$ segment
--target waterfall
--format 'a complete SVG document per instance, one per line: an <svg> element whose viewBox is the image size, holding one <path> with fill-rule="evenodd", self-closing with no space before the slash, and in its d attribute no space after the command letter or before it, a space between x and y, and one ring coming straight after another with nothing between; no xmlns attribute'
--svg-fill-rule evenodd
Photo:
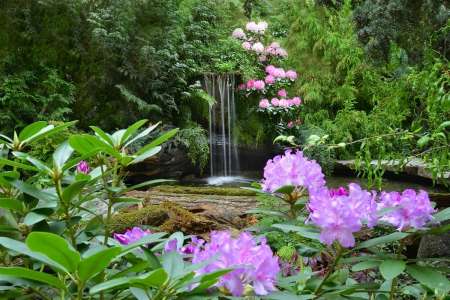
<svg viewBox="0 0 450 300"><path fill-rule="evenodd" d="M235 74L225 75L210 74L204 76L205 91L217 101L216 105L210 106L209 111L209 130L210 152L210 174L212 177L223 176L230 176L236 174L239 170L239 163L237 146L236 127L235 88Z"/></svg>

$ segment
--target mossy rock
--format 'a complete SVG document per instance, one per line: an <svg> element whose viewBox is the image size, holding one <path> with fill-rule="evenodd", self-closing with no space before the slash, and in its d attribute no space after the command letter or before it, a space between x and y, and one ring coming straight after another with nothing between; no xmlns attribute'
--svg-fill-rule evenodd
<svg viewBox="0 0 450 300"><path fill-rule="evenodd" d="M129 209L112 216L111 223L118 224L123 224L121 225L113 225L112 228L114 232L121 233L136 226L141 226L143 225L156 227L162 225L169 217L166 210L163 206L159 205L150 205L140 209L132 210Z"/></svg>

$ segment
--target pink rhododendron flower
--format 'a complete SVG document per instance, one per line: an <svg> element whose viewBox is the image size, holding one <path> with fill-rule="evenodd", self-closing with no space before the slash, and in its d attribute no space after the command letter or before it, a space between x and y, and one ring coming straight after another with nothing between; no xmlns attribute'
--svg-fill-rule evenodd
<svg viewBox="0 0 450 300"><path fill-rule="evenodd" d="M280 56L283 57L287 57L287 51L283 48L279 48L275 50L275 54Z"/></svg>
<svg viewBox="0 0 450 300"><path fill-rule="evenodd" d="M283 100L282 98L279 102L279 106L284 108L289 107L289 101L283 98Z"/></svg>
<svg viewBox="0 0 450 300"><path fill-rule="evenodd" d="M272 75L267 75L265 79L265 83L270 84L272 84L276 82L276 78Z"/></svg>
<svg viewBox="0 0 450 300"><path fill-rule="evenodd" d="M88 162L81 160L83 161L81 161L77 164L77 168L76 169L77 173L81 173L90 174L90 169L87 163Z"/></svg>
<svg viewBox="0 0 450 300"><path fill-rule="evenodd" d="M191 240L192 243L188 245L178 248L178 244L177 239L173 239L167 242L163 249L163 254L172 251L177 251L181 254L194 254L197 249L198 240L196 237L192 237ZM186 257L182 259L189 262L190 258Z"/></svg>
<svg viewBox="0 0 450 300"><path fill-rule="evenodd" d="M243 42L242 45L242 47L246 50L250 50L252 46L251 45L250 43L246 41L247 42Z"/></svg>
<svg viewBox="0 0 450 300"><path fill-rule="evenodd" d="M263 108L268 108L270 105L268 100L266 99L262 99L259 104L259 107L265 109Z"/></svg>
<svg viewBox="0 0 450 300"><path fill-rule="evenodd" d="M268 26L267 22L262 21L257 24L255 22L251 22L247 23L246 28L246 30L251 31L258 34L264 34L264 33Z"/></svg>
<svg viewBox="0 0 450 300"><path fill-rule="evenodd" d="M293 125L292 121L288 123L287 122L287 127L291 128Z"/></svg>
<svg viewBox="0 0 450 300"><path fill-rule="evenodd" d="M318 241L331 245L335 239L344 247L353 247L355 243L355 239L353 233L361 230L363 221L366 221L368 227L373 227L376 223L377 219L375 214L377 207L375 200L376 194L373 190L371 194L357 185L352 182L349 186L349 196L344 189L332 190L330 193L326 187L315 190L310 190L310 201L307 207L310 212L307 222L311 219L316 226L323 228Z"/></svg>
<svg viewBox="0 0 450 300"><path fill-rule="evenodd" d="M238 90L244 90L246 88L246 84L242 84L238 85Z"/></svg>
<svg viewBox="0 0 450 300"><path fill-rule="evenodd" d="M127 230L124 234L120 234L114 233L113 237L121 243L121 244L126 245L132 244L143 237L151 235L151 233L149 229L145 231L141 230L143 229L139 227L135 227L131 230L127 229ZM142 253L142 251L140 248L136 248L136 250Z"/></svg>
<svg viewBox="0 0 450 300"><path fill-rule="evenodd" d="M294 121L298 124L302 124L301 120L296 119L298 120Z"/></svg>
<svg viewBox="0 0 450 300"><path fill-rule="evenodd" d="M259 57L259 61L261 62L265 62L267 59L268 58L264 55L262 55Z"/></svg>
<svg viewBox="0 0 450 300"><path fill-rule="evenodd" d="M244 29L238 28L237 28L233 31L232 36L233 38L242 39L246 39L246 36L243 30Z"/></svg>
<svg viewBox="0 0 450 300"><path fill-rule="evenodd" d="M269 66L266 66L265 70L268 74L273 75L273 71L277 68L276 67L272 65L267 65Z"/></svg>
<svg viewBox="0 0 450 300"><path fill-rule="evenodd" d="M260 42L255 43L252 47L252 50L256 52L257 53L262 53L264 51L264 47L262 43Z"/></svg>
<svg viewBox="0 0 450 300"><path fill-rule="evenodd" d="M246 85L248 87L246 88L250 88L254 86L255 80L251 78L250 78L247 83Z"/></svg>
<svg viewBox="0 0 450 300"><path fill-rule="evenodd" d="M279 90L278 93L278 95L282 97L286 97L286 95L287 95L285 90Z"/></svg>
<svg viewBox="0 0 450 300"><path fill-rule="evenodd" d="M286 77L291 79L295 79L297 78L297 74L296 72L292 70L288 70L285 75L286 75Z"/></svg>
<svg viewBox="0 0 450 300"><path fill-rule="evenodd" d="M292 104L296 105L300 105L301 103L301 99L298 97L294 97L292 100Z"/></svg>
<svg viewBox="0 0 450 300"><path fill-rule="evenodd" d="M420 190L418 194L412 189L406 189L401 195L394 191L389 193L382 191L379 199L378 210L388 207L403 207L381 217L380 219L389 223L396 227L398 231L402 231L410 227L417 228L423 227L427 222L435 218L429 214L436 212L436 211L431 205L427 191Z"/></svg>
<svg viewBox="0 0 450 300"><path fill-rule="evenodd" d="M219 281L214 285L229 293L233 296L242 297L252 284L254 292L258 295L265 295L270 291L275 291L276 276L280 270L278 263L278 257L274 256L264 237L259 238L260 244L258 245L254 240L253 236L248 232L244 232L236 239L231 238L229 231L224 231L220 232L214 231L211 234L211 242L197 247L191 263L196 264L201 263L220 253L219 257L204 267L196 271L197 276L229 267L242 266L246 265L254 268L238 268L222 276Z"/></svg>
<svg viewBox="0 0 450 300"><path fill-rule="evenodd" d="M297 187L297 189L304 188L311 190L321 187L325 184L324 175L319 164L316 163L315 160L308 160L308 158L303 156L303 152L298 150L293 154L291 149L286 150L284 155L279 155L268 161L264 169L264 178L261 182L261 184L263 191L272 194L277 189L286 185L293 185Z"/></svg>
<svg viewBox="0 0 450 300"><path fill-rule="evenodd" d="M273 71L272 75L275 77L281 78L285 78L286 74L285 76L285 71L281 68L275 68Z"/></svg>
<svg viewBox="0 0 450 300"><path fill-rule="evenodd" d="M274 106L279 106L279 99L277 98L273 98L270 103Z"/></svg>
<svg viewBox="0 0 450 300"><path fill-rule="evenodd" d="M263 90L265 86L265 85L264 81L260 80L258 80L254 82L253 86L258 90Z"/></svg>

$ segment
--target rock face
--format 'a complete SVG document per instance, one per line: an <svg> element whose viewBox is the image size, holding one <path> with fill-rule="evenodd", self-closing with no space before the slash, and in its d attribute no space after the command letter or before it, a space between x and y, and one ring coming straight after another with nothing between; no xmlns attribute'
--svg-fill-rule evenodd
<svg viewBox="0 0 450 300"><path fill-rule="evenodd" d="M443 233L443 234L435 236L436 235L427 235L421 239L418 251L417 258L443 258L450 259L450 231L448 230ZM450 224L450 220L442 222L439 226L444 226ZM448 266L447 262L445 266L445 267L449 267Z"/></svg>

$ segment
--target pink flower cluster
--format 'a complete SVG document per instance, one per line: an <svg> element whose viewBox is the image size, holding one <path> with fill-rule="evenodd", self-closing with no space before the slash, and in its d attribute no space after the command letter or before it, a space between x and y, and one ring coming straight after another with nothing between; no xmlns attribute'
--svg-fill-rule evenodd
<svg viewBox="0 0 450 300"><path fill-rule="evenodd" d="M284 155L279 155L268 161L264 169L264 179L260 181L263 191L271 194L280 187L287 185L295 185L298 189L303 188L307 188L310 190L321 187L325 184L324 175L319 164L317 164L315 160L308 160L308 158L303 156L303 152L298 150L293 154L291 149L286 150Z"/></svg>
<svg viewBox="0 0 450 300"><path fill-rule="evenodd" d="M297 75L295 71L291 70L286 71L282 68L276 68L276 67L272 65L267 65L269 66L266 66L265 70L268 75L266 78L266 84L268 78L272 79L273 78L286 78L294 80L297 78Z"/></svg>
<svg viewBox="0 0 450 300"><path fill-rule="evenodd" d="M273 42L268 46L266 50L266 54L271 55L278 55L282 57L287 57L287 51L283 48L280 47L279 43L275 42Z"/></svg>
<svg viewBox="0 0 450 300"><path fill-rule="evenodd" d="M280 270L277 257L273 255L271 248L267 245L264 237L259 237L260 245L256 243L251 233L247 232L242 233L237 239L233 239L228 231L223 231L219 232L213 231L211 234L211 242L205 244L201 248L203 241L198 243L197 249L192 260L194 264L201 263L220 253L220 257L210 263L204 267L196 271L197 275L219 270L230 267L241 266L251 266L254 268L238 268L220 278L219 282L214 286L223 287L234 296L240 297L244 295L244 292L252 283L254 291L257 295L265 295L270 291L275 291L276 275Z"/></svg>
<svg viewBox="0 0 450 300"><path fill-rule="evenodd" d="M272 98L270 102L266 99L262 99L259 104L260 109L265 109L271 106L275 107L286 108L292 106L297 106L301 104L301 100L299 97L295 97L291 99L280 98L282 99L274 98Z"/></svg>
<svg viewBox="0 0 450 300"><path fill-rule="evenodd" d="M287 127L290 128L292 128L294 124L293 123L292 121L291 121L287 123ZM301 124L302 124L301 120L297 120L299 119L295 120L296 123L300 125Z"/></svg>
<svg viewBox="0 0 450 300"><path fill-rule="evenodd" d="M178 247L176 239L168 241L164 247L162 253L166 253L170 251L177 251L181 254L193 254L191 262L195 264L201 263L219 254L222 255L201 269L196 270L196 276L230 267L243 266L251 266L254 268L238 268L227 274L222 276L219 281L215 286L221 287L225 287L227 292L234 296L239 297L252 286L254 291L257 295L265 295L270 291L275 291L276 275L280 270L278 262L278 257L273 255L271 248L267 245L264 237L259 238L260 244L256 243L251 233L247 232L242 233L237 239L232 239L229 231L222 231L220 232L212 231L210 243L205 243L204 239L191 238L192 243L186 246ZM114 238L118 240L121 244L128 245L133 243L143 237L151 234L150 230L143 231L140 227L134 227L131 231L127 230L124 234L120 234L114 233ZM136 249L142 253L140 248ZM189 260L188 257L183 260Z"/></svg>
<svg viewBox="0 0 450 300"><path fill-rule="evenodd" d="M376 223L376 218L375 213L377 206L375 201L376 193L374 192L370 193L362 189L355 183L349 184L350 196L344 189L340 188L337 192L333 190L329 192L327 187L315 190L310 190L310 201L307 207L310 212L308 220L312 220L316 226L323 228L319 238L319 242L324 242L331 245L335 239L344 247L352 247L355 243L355 239L352 233L361 230L364 221L367 221L369 227L373 227Z"/></svg>
<svg viewBox="0 0 450 300"><path fill-rule="evenodd" d="M258 34L263 35L268 26L267 22L263 21L260 21L260 22L256 24L255 22L250 22L246 24L246 30Z"/></svg>
<svg viewBox="0 0 450 300"><path fill-rule="evenodd" d="M429 221L435 218L430 214L437 211L431 206L428 194L422 190L417 194L413 189L406 189L401 195L394 191L388 193L384 191L381 194L379 198L378 210L388 207L398 207L399 209L393 211L381 217L380 220L387 222L396 227L398 231L402 231L410 227L418 228L424 226L426 221Z"/></svg>

